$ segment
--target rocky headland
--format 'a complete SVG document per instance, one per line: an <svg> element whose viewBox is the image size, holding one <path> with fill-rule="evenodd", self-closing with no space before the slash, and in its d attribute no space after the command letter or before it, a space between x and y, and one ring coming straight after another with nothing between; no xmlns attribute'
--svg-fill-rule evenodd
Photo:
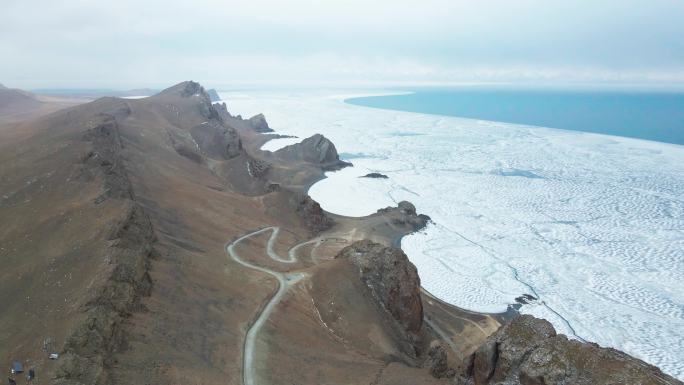
<svg viewBox="0 0 684 385"><path fill-rule="evenodd" d="M280 158L290 162L294 161L298 161L320 165L324 170L329 171L337 170L352 165L340 159L334 144L324 136L319 134L315 134L299 143L287 146L276 151L275 155Z"/></svg>
<svg viewBox="0 0 684 385"><path fill-rule="evenodd" d="M673 378L664 374L657 368L617 350L569 339L565 336L557 334L550 322L527 315L521 315L502 327L471 355L463 361L456 377L456 384L471 384L475 385L504 384L538 385L547 384L574 384L579 385L602 384L607 385L630 384L648 385L665 384L682 384Z"/></svg>

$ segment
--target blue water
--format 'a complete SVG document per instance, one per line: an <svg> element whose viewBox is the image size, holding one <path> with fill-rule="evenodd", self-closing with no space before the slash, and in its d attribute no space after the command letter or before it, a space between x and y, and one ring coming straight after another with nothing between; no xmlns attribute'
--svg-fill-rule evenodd
<svg viewBox="0 0 684 385"><path fill-rule="evenodd" d="M417 91L413 94L353 98L345 101L354 105L422 113L444 115L538 126L630 137L684 145L684 92L608 91L577 91L490 89L432 89Z"/></svg>

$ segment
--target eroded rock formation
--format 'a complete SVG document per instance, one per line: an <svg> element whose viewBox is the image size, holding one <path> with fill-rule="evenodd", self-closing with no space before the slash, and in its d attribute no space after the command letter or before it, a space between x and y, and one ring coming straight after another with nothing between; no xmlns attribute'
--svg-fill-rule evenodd
<svg viewBox="0 0 684 385"><path fill-rule="evenodd" d="M595 344L569 340L565 335L558 335L549 322L529 315L521 315L502 327L467 359L458 374L456 384L489 385L497 384L526 385L570 384L577 385L611 385L626 384L635 385L678 384L682 383L664 374L657 368L617 350L610 348L603 348Z"/></svg>
<svg viewBox="0 0 684 385"><path fill-rule="evenodd" d="M392 217L391 222L397 226L408 226L414 231L418 231L426 227L430 220L431 220L429 216L422 214L417 214L415 206L411 203L407 201L402 201L398 203L397 207L388 207L383 209L379 209L377 212L381 214L387 214Z"/></svg>
<svg viewBox="0 0 684 385"><path fill-rule="evenodd" d="M454 377L455 373L454 369L449 367L447 361L447 349L441 341L436 340L431 343L428 351L427 358L423 366L428 368L431 375L436 378L450 378Z"/></svg>
<svg viewBox="0 0 684 385"><path fill-rule="evenodd" d="M263 114L257 114L247 120L249 124L254 130L254 131L264 133L273 132L273 129L270 128Z"/></svg>
<svg viewBox="0 0 684 385"><path fill-rule="evenodd" d="M223 125L217 121L211 121L199 125L192 128L190 132L199 149L206 155L213 158L231 159L239 155L242 150L242 143L235 129Z"/></svg>
<svg viewBox="0 0 684 385"><path fill-rule="evenodd" d="M416 268L409 260L401 249L386 247L368 240L356 242L340 251L336 258L348 258L359 270L360 279L365 283L372 295L378 302L391 316L394 321L400 326L400 330L404 336L406 341L415 346L423 324L423 308L420 293L420 280ZM415 349L410 355L416 355Z"/></svg>
<svg viewBox="0 0 684 385"><path fill-rule="evenodd" d="M320 204L307 195L296 195L294 199L296 199L296 209L297 213L302 219L306 227L314 234L315 234L328 229L333 225L332 219L328 217L320 206Z"/></svg>
<svg viewBox="0 0 684 385"><path fill-rule="evenodd" d="M116 119L113 115L102 114L96 118L100 122L84 135L84 140L91 142L92 148L83 158L80 174L88 179L96 176L101 180L103 192L93 203L99 204L108 199L116 199L123 202L125 208L119 221L111 230L105 270L100 278L104 281L98 289L91 293L91 297L82 309L84 318L74 329L66 341L56 374L55 384L101 384L110 383L106 369L111 363L112 355L125 346L123 325L132 312L140 310L141 297L150 295L152 283L149 273L151 259L155 251L153 247L156 237L150 219L135 199L132 186L127 174L121 152L123 148ZM131 112L126 108L117 110L118 115Z"/></svg>

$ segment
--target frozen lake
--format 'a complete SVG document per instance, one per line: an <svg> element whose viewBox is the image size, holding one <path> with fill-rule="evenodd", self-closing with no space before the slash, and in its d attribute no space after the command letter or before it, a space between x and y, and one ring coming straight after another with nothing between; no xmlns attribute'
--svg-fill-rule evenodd
<svg viewBox="0 0 684 385"><path fill-rule="evenodd" d="M560 332L626 351L684 380L684 146L587 133L408 112L375 109L344 103L345 98L364 94L340 95L330 92L306 92L300 93L243 91L222 94L230 112L244 116L264 113L271 127L281 134L295 135L302 139L318 132L333 140L343 159L353 162L354 167L327 174L328 178L314 185L309 194L330 212L354 216L364 215L406 199L435 221L426 231L403 238L402 247L419 270L423 286L431 293L459 307L482 312L502 312L524 293L539 298L519 310L550 320ZM265 145L270 151L293 141L284 138ZM370 172L380 172L390 179L357 178Z"/></svg>

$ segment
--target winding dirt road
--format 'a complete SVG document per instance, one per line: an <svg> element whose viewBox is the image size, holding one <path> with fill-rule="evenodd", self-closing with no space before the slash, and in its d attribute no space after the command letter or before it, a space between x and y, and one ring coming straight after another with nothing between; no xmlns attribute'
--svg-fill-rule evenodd
<svg viewBox="0 0 684 385"><path fill-rule="evenodd" d="M274 244L281 228L273 226L258 230L243 236L235 240L226 247L226 251L233 260L246 267L272 276L278 280L278 288L275 294L274 294L249 328L246 335L243 348L243 385L256 385L254 361L256 338L263 325L290 287L306 276L304 273L284 273L276 271L263 267L255 265L242 259L235 250L236 245L246 239L266 232L271 231L271 235L268 240L266 246L266 254L275 261L283 263L294 263L298 261L296 252L300 247L310 243L321 242L317 240L309 240L296 245L289 250L287 258L280 257L273 249Z"/></svg>

